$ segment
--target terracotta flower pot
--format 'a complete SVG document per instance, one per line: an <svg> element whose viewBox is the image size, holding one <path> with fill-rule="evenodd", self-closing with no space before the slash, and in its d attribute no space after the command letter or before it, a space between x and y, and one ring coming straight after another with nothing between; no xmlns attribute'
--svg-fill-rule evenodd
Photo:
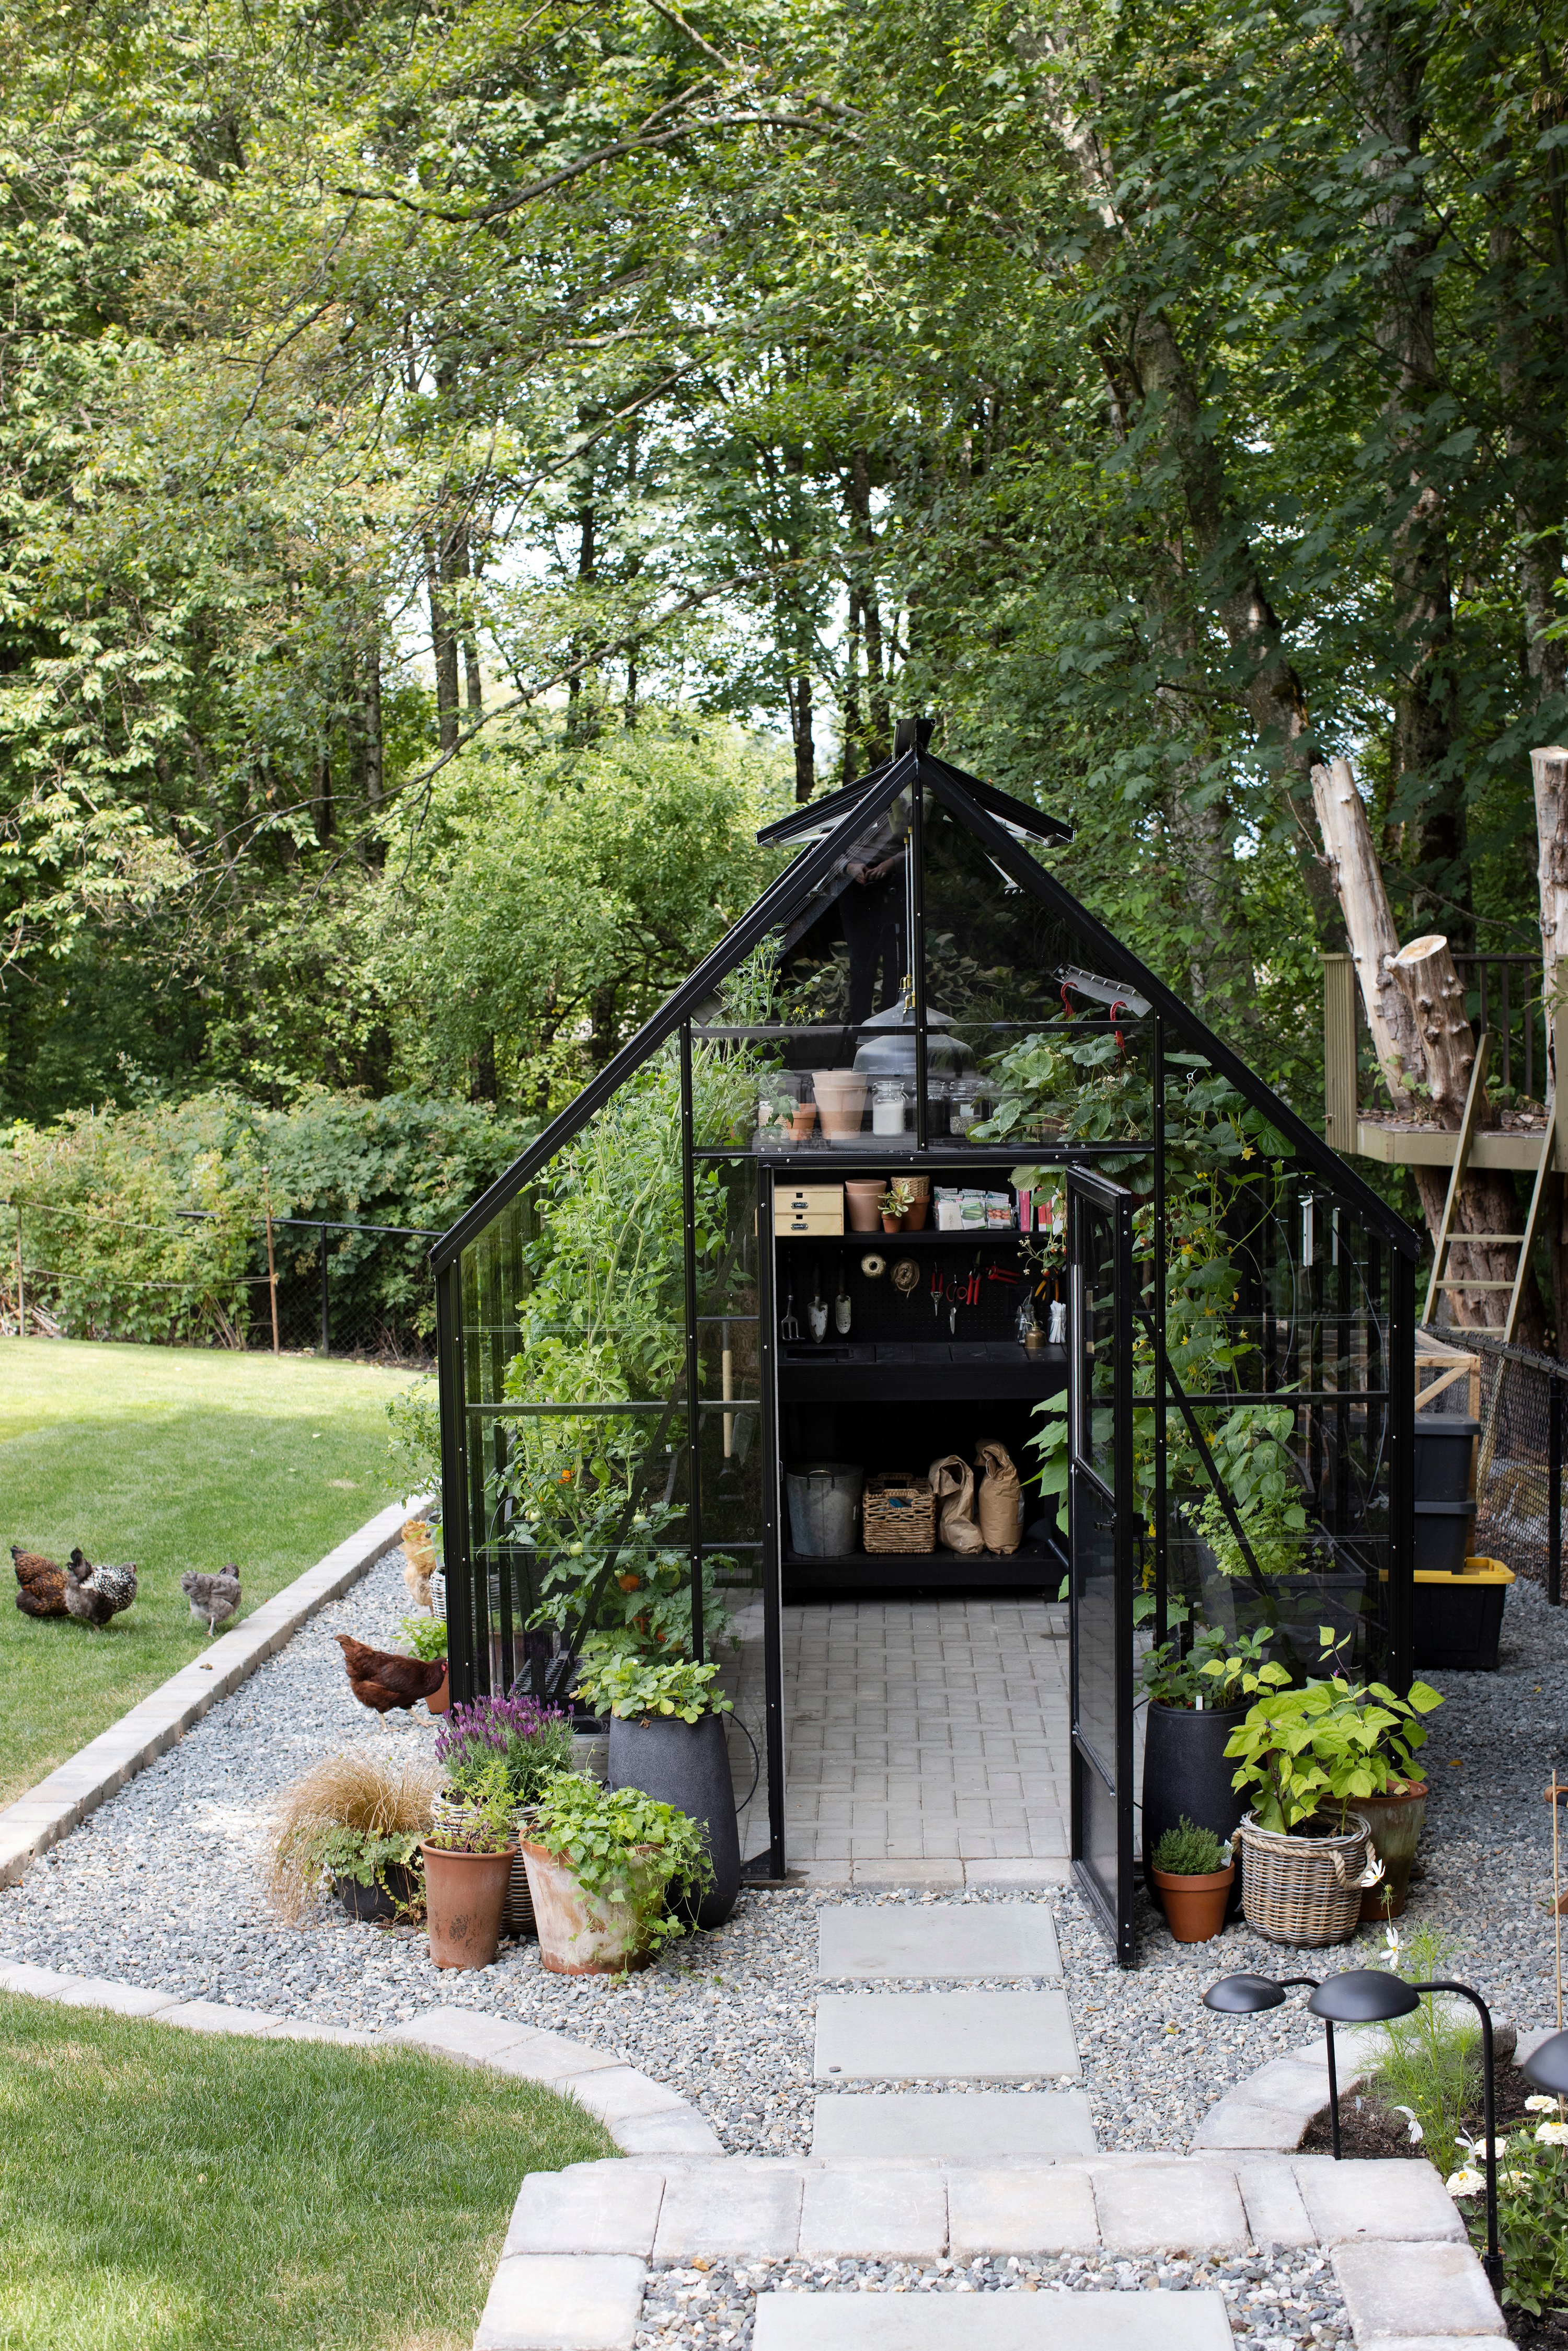
<svg viewBox="0 0 1568 2351"><path fill-rule="evenodd" d="M1359 1914L1361 1922L1377 1922L1402 1915L1406 1907L1411 1874L1424 1818L1428 1790L1426 1782L1411 1782L1396 1792L1355 1799L1356 1807L1369 1823L1374 1847L1385 1866L1384 1881L1363 1893Z"/></svg>
<svg viewBox="0 0 1568 2351"><path fill-rule="evenodd" d="M424 1861L430 1957L436 1967L459 1970L483 1968L495 1961L515 1846L496 1854L465 1854L425 1844L421 1846Z"/></svg>
<svg viewBox="0 0 1568 2351"><path fill-rule="evenodd" d="M1218 1935L1223 1927L1235 1872L1233 1863L1221 1871L1199 1876L1177 1875L1153 1868L1151 1874L1161 1898L1173 1939L1182 1943L1206 1942Z"/></svg>
<svg viewBox="0 0 1568 2351"><path fill-rule="evenodd" d="M426 1698L425 1702L429 1713L433 1716L442 1716L448 1712L451 1704L450 1672L444 1674L442 1682L437 1691Z"/></svg>
<svg viewBox="0 0 1568 2351"><path fill-rule="evenodd" d="M845 1186L848 1223L851 1231L873 1232L878 1228L879 1212L877 1204L885 1186L878 1179L850 1179Z"/></svg>
<svg viewBox="0 0 1568 2351"><path fill-rule="evenodd" d="M888 1215L884 1211L881 1217L882 1226L884 1232L895 1233L902 1229L903 1220L900 1217Z"/></svg>
<svg viewBox="0 0 1568 2351"><path fill-rule="evenodd" d="M570 1865L536 1843L524 1839L522 1846L533 1903L542 1965L547 1971L572 1974L625 1972L648 1967L653 1955L642 1942L642 1926L631 1903L611 1901L585 1891Z"/></svg>
<svg viewBox="0 0 1568 2351"><path fill-rule="evenodd" d="M815 1130L819 1112L815 1102L804 1103L797 1105L790 1121L790 1131L796 1136L808 1136Z"/></svg>
<svg viewBox="0 0 1568 2351"><path fill-rule="evenodd" d="M931 1203L928 1196L916 1198L901 1220L903 1229L912 1231L924 1228L926 1224Z"/></svg>

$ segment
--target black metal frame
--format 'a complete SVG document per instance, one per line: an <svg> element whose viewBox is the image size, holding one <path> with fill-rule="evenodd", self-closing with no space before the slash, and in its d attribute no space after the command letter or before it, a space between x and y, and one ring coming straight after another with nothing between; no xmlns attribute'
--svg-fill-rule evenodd
<svg viewBox="0 0 1568 2351"><path fill-rule="evenodd" d="M507 1413L505 1403L469 1401L465 1393L464 1255L632 1076L673 1038L679 1052L685 1319L684 1398L528 1406L533 1412L685 1412L695 1642L701 1655L703 1513L695 1187L704 1166L743 1158L757 1165L763 1520L759 1533L764 1609L769 1875L783 1872L784 1776L780 1633L779 1444L772 1236L773 1174L799 1173L801 1161L701 1142L694 1129L692 1037L749 1033L707 1029L703 1017L716 987L763 939L831 893L834 867L869 824L908 795L908 980L917 1081L915 1135L900 1148L867 1136L867 1155L884 1165L935 1164L947 1155L927 1127L928 1013L925 955L925 812L937 806L975 837L998 870L1074 933L1101 971L1145 1002L1154 1083L1153 1131L1146 1144L1029 1145L1027 1156L1064 1167L1082 1196L1128 1197L1092 1173L1096 1158L1152 1154L1155 1264L1145 1313L1158 1369L1152 1394L1136 1404L1154 1412L1155 1521L1152 1562L1157 1638L1166 1634L1170 1499L1166 1473L1170 1405L1189 1426L1191 1406L1236 1404L1239 1394L1183 1397L1166 1356L1166 1209L1165 1109L1167 1057L1173 1035L1260 1109L1286 1141L1299 1168L1347 1209L1385 1258L1391 1279L1386 1388L1347 1390L1315 1381L1290 1400L1338 1412L1385 1403L1388 1410L1389 1578L1385 1671L1396 1686L1409 1677L1411 1621L1415 1235L1378 1196L1042 866L1023 843L1064 839L1066 828L950 767L902 730L899 753L852 788L793 814L758 837L780 843L808 838L802 852L652 1019L431 1251L435 1272L452 1688L460 1698L488 1684L488 1598L473 1512L484 1502L478 1433ZM1128 1748L1115 1789L1124 1821L1120 1895L1112 1914L1096 1902L1124 1964L1132 1959L1132 1459L1134 1277L1130 1259L1120 1287L1118 1405L1126 1426L1117 1454L1118 1600L1116 1677ZM517 1667L508 1574L501 1574L502 1671ZM964 1147L966 1165L1007 1167L1019 1149ZM1080 1035L1114 1022L1075 1021Z"/></svg>

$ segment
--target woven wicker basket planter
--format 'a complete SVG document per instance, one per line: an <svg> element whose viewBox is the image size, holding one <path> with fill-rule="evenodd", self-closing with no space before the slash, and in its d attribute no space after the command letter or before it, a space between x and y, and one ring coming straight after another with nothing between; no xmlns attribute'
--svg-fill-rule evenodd
<svg viewBox="0 0 1568 2351"><path fill-rule="evenodd" d="M521 1851L513 1859L502 1922L502 1931L513 1937L537 1932L532 1899ZM476 1808L443 1789L433 1800L433 1817L434 1827L441 1828L460 1824L473 1819ZM518 1816L522 1825L531 1817L531 1812Z"/></svg>
<svg viewBox="0 0 1568 2351"><path fill-rule="evenodd" d="M863 1546L866 1553L916 1554L932 1552L936 1547L936 1499L928 1479L916 1473L891 1472L868 1475L862 1492L862 1524Z"/></svg>
<svg viewBox="0 0 1568 2351"><path fill-rule="evenodd" d="M1243 1909L1248 1924L1266 1938L1289 1946L1316 1948L1347 1941L1356 1929L1368 1862L1376 1868L1368 1823L1360 1813L1346 1815L1352 1824L1343 1833L1331 1829L1324 1815L1301 1824L1308 1832L1321 1827L1326 1833L1282 1834L1259 1828L1250 1813L1244 1817L1238 1831L1243 1848Z"/></svg>

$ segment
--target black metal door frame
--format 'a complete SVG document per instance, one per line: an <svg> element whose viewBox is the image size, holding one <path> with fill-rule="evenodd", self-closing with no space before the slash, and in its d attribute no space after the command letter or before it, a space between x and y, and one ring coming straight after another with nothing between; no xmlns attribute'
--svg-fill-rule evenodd
<svg viewBox="0 0 1568 2351"><path fill-rule="evenodd" d="M1067 1172L1069 1297L1069 1558L1071 1736L1070 1797L1071 1851L1074 1877L1111 1941L1120 1966L1135 1963L1134 1896L1134 1685L1133 1288L1132 1236L1133 1196L1113 1183L1071 1165ZM1095 1342L1086 1323L1084 1225L1090 1212L1109 1220L1112 1233L1112 1376L1109 1486L1095 1467L1092 1427ZM1105 1622L1085 1625L1083 1605L1092 1560L1103 1567L1109 1527L1113 1594L1109 1629L1112 1656L1100 1654L1107 1636ZM1091 1672L1111 1696L1110 1737L1102 1723L1088 1725L1081 1699ZM1106 1821L1114 1822L1114 1861L1110 1872L1103 1867Z"/></svg>

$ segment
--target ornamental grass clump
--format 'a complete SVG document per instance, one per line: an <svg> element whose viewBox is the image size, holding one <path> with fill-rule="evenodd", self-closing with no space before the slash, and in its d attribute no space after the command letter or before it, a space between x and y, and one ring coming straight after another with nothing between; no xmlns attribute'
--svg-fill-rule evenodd
<svg viewBox="0 0 1568 2351"><path fill-rule="evenodd" d="M498 1761L504 1768L515 1811L532 1804L551 1775L570 1767L572 1755L570 1714L527 1697L497 1698L485 1695L468 1704L454 1704L437 1733L434 1753L452 1792L466 1801L490 1783L491 1767Z"/></svg>
<svg viewBox="0 0 1568 2351"><path fill-rule="evenodd" d="M531 1841L570 1869L583 1893L629 1908L636 1918L642 1948L655 1950L686 1930L682 1920L671 1913L672 1899L678 1895L693 1909L714 1878L704 1826L684 1813L630 1786L610 1790L579 1773L556 1774L541 1793L528 1834Z"/></svg>
<svg viewBox="0 0 1568 2351"><path fill-rule="evenodd" d="M314 1896L334 1877L385 1887L388 1868L418 1868L420 1842L430 1827L437 1777L426 1764L386 1761L364 1749L329 1756L283 1793L267 1885L269 1900L286 1924L298 1925Z"/></svg>

